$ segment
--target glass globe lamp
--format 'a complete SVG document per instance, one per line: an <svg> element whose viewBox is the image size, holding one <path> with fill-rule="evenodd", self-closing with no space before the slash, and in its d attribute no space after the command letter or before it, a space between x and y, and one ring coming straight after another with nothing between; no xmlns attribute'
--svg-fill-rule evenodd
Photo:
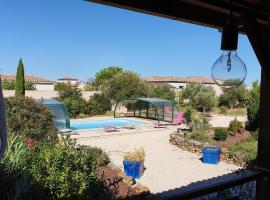
<svg viewBox="0 0 270 200"><path fill-rule="evenodd" d="M230 51L232 50L224 50L222 54L218 59L213 65L211 69L211 76L215 83L221 87L226 88L238 87L239 86L243 83L247 75L247 69L245 64L237 54L236 50Z"/></svg>

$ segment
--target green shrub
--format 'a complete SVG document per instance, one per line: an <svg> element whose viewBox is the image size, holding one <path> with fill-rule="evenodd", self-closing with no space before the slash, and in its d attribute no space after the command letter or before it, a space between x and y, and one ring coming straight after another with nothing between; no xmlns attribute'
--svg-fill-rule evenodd
<svg viewBox="0 0 270 200"><path fill-rule="evenodd" d="M0 161L0 197L4 199L22 199L23 195L27 192L28 188L30 185L30 176L26 173L27 161L27 156L28 150L25 143L22 138L18 135L10 134L8 140L8 147L3 157Z"/></svg>
<svg viewBox="0 0 270 200"><path fill-rule="evenodd" d="M111 103L110 99L105 96L107 95L101 94L103 93L99 94L95 93L94 96L91 97L87 103L87 114L92 115L100 115L106 113L106 111L110 111L112 106Z"/></svg>
<svg viewBox="0 0 270 200"><path fill-rule="evenodd" d="M252 161L256 160L257 154L257 152L258 142L254 140L250 140L243 143L240 143L230 148L229 153L229 157L235 161L235 162L240 163L252 162Z"/></svg>
<svg viewBox="0 0 270 200"><path fill-rule="evenodd" d="M252 89L248 92L248 96L246 104L247 108L247 115L249 123L250 128L254 130L258 128L259 126L258 122L259 116L258 117L259 112L260 96L260 87L258 81L257 81L252 84Z"/></svg>
<svg viewBox="0 0 270 200"><path fill-rule="evenodd" d="M33 156L30 161L30 172L34 180L45 188L52 197L52 199L110 199L110 196L104 184L104 181L96 175L96 171L97 167L108 164L109 160L107 156L99 148L90 148L82 146L76 146L75 143L70 140L65 139L63 142L53 145L47 143L43 143L38 146L37 155Z"/></svg>
<svg viewBox="0 0 270 200"><path fill-rule="evenodd" d="M185 120L187 124L190 124L192 122L193 114L192 116L193 110L191 107L188 107L184 113L184 115L183 115Z"/></svg>
<svg viewBox="0 0 270 200"><path fill-rule="evenodd" d="M2 80L2 89L5 90L14 90L15 88L15 83L17 82L13 81L8 81L4 80L3 82ZM25 82L25 90L36 90L36 88L34 84L30 82Z"/></svg>
<svg viewBox="0 0 270 200"><path fill-rule="evenodd" d="M86 103L85 99L79 98L68 97L61 101L65 104L65 105L68 111L69 115L69 117L74 118L76 118L79 114L83 113L84 115L87 106Z"/></svg>
<svg viewBox="0 0 270 200"><path fill-rule="evenodd" d="M228 108L225 106L221 106L220 109L220 113L222 114L226 114L228 112Z"/></svg>
<svg viewBox="0 0 270 200"><path fill-rule="evenodd" d="M15 86L15 81L11 81L3 80L2 83L2 89L5 90L14 90Z"/></svg>
<svg viewBox="0 0 270 200"><path fill-rule="evenodd" d="M57 140L57 132L52 119L52 113L47 110L45 106L41 103L36 102L34 99L27 97L10 97L5 99L5 105L7 117L7 125L10 132L20 135L26 138L31 138L35 140L42 140L53 141Z"/></svg>
<svg viewBox="0 0 270 200"><path fill-rule="evenodd" d="M36 90L36 88L34 84L30 82L25 82L25 90Z"/></svg>
<svg viewBox="0 0 270 200"><path fill-rule="evenodd" d="M227 138L228 134L228 130L225 128L216 128L215 131L215 140L220 141L225 141Z"/></svg>
<svg viewBox="0 0 270 200"><path fill-rule="evenodd" d="M193 132L189 135L187 137L188 140L192 140L204 143L208 142L208 144L211 140L211 137L209 135L206 131L198 130L197 130Z"/></svg>
<svg viewBox="0 0 270 200"><path fill-rule="evenodd" d="M64 83L57 83L55 84L54 85L54 90L57 91L62 91L68 88L70 86L68 84Z"/></svg>
<svg viewBox="0 0 270 200"><path fill-rule="evenodd" d="M210 127L209 122L209 120L205 117L202 115L194 115L192 118L192 130L206 130Z"/></svg>
<svg viewBox="0 0 270 200"><path fill-rule="evenodd" d="M242 123L235 118L235 119L230 122L228 130L230 132L234 135L238 133L240 130L242 126Z"/></svg>

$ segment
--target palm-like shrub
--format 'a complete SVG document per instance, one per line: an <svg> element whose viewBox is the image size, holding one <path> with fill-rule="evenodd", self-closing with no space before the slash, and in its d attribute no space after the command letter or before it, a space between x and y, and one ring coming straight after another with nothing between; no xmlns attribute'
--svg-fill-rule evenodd
<svg viewBox="0 0 270 200"><path fill-rule="evenodd" d="M240 133L241 130L240 130L242 126L242 123L235 118L234 120L230 122L228 130L230 130L228 131L234 135L238 133Z"/></svg>

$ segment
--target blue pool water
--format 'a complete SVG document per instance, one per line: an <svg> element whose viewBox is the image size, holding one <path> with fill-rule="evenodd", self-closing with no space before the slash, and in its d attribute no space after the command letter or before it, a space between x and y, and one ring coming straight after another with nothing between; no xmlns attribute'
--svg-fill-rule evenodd
<svg viewBox="0 0 270 200"><path fill-rule="evenodd" d="M106 126L113 126L118 127L128 125L141 125L145 123L137 121L122 119L110 119L108 120L92 120L82 121L72 120L70 121L70 125L71 129L75 130L82 129L87 129L102 128Z"/></svg>

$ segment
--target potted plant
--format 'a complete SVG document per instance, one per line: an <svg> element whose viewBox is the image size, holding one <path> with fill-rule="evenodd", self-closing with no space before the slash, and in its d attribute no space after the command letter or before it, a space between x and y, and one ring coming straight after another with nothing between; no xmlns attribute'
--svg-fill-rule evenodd
<svg viewBox="0 0 270 200"><path fill-rule="evenodd" d="M127 177L128 176L129 176L135 179L139 179L142 175L144 170L144 167L145 153L143 148L139 148L141 149L136 149L133 151L129 152L124 155L124 159L123 163L124 167L124 171Z"/></svg>

